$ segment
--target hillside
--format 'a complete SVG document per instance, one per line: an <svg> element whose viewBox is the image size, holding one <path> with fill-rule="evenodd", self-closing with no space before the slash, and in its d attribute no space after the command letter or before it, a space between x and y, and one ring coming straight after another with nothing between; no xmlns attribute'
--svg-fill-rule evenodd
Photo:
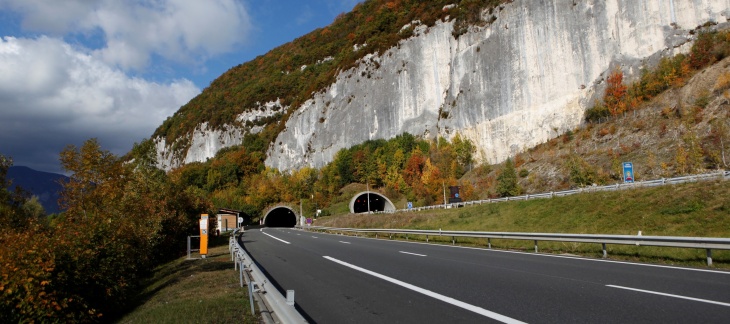
<svg viewBox="0 0 730 324"><path fill-rule="evenodd" d="M263 157L266 166L288 172L306 167L320 168L333 160L338 151L370 140L389 139L406 132L427 140L443 137L450 141L458 134L473 142L479 148L475 155L481 162L496 163L577 127L582 121L583 114L605 90L607 77L616 69L620 69L628 82L640 78L642 70L653 68L662 58L687 53L699 34L726 26L727 3L717 0L699 3L693 0L660 1L594 0L579 1L561 0L545 3L524 0L508 1L460 1L451 4L438 1L373 1L365 2L327 27L316 31L228 71L160 127L153 136L160 165L167 171L188 163L207 161L223 148L241 145Z"/></svg>
<svg viewBox="0 0 730 324"><path fill-rule="evenodd" d="M241 129L235 139L239 145L244 133L260 137L265 142L264 149L282 129L283 124L292 112L284 107L297 107L333 82L339 72L357 65L357 61L370 54L381 52L396 45L398 41L413 36L413 27L401 28L416 21L425 26L433 26L438 20L448 16L457 20L462 29L471 24L482 24L482 17L476 14L483 8L492 8L506 0L472 1L456 1L460 5L447 7L453 0L418 1L412 0L369 0L359 4L350 12L339 15L331 25L311 32L291 42L273 49L266 54L232 68L212 82L202 93L183 106L154 132L153 138L164 138L177 154L183 154L192 146L191 137L196 130L208 131L227 130L232 127ZM274 110L270 112L260 113L265 110Z"/></svg>
<svg viewBox="0 0 730 324"><path fill-rule="evenodd" d="M49 214L60 213L60 208L58 202L62 188L61 182L68 180L68 177L58 174L38 171L22 166L13 166L8 169L7 178L12 181L12 185L11 190L18 186L31 193L31 195L36 196L46 212Z"/></svg>
<svg viewBox="0 0 730 324"><path fill-rule="evenodd" d="M730 92L730 59L727 58L693 75L683 86L670 88L637 109L614 117L604 119L601 123L588 122L578 128L518 155L514 159L518 170L523 176L520 181L526 192L540 192L600 184L609 184L621 181L621 163L625 161L633 162L637 181L705 172L715 169L728 169L730 152L724 152L730 140Z"/></svg>

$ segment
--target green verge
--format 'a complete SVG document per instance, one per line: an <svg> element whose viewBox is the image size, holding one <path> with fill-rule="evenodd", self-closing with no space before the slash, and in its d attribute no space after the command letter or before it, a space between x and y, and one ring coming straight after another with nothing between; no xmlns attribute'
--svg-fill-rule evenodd
<svg viewBox="0 0 730 324"><path fill-rule="evenodd" d="M207 259L194 259L188 260L184 257L165 264L157 268L153 277L144 283L145 288L138 298L138 306L119 320L120 323L258 323L260 319L251 315L250 305L246 288L240 288L238 272L234 271L234 264L231 260L227 244L228 236L224 235L211 242Z"/></svg>
<svg viewBox="0 0 730 324"><path fill-rule="evenodd" d="M730 181L708 181L648 188L639 188L610 192L587 192L570 196L524 201L503 202L443 210L368 215L350 214L321 217L317 222L318 226L369 228L392 228L508 232L599 234L635 235L641 230L642 235L661 236L730 237ZM608 257L612 259L653 262L704 267L706 262L705 249L690 249L621 245L607 245ZM582 255L592 257L602 257L602 249L600 244L560 242L538 242L540 252ZM491 239L492 248L528 251L534 251L534 243L530 241ZM713 250L713 267L730 268L730 251ZM455 238L458 245L487 246L487 239ZM452 244L452 237L429 237L429 241ZM408 236L409 240L425 240L425 237Z"/></svg>

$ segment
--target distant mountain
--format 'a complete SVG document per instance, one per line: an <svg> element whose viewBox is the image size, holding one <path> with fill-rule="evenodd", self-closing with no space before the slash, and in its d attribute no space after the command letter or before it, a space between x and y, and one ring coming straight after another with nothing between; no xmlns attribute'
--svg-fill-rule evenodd
<svg viewBox="0 0 730 324"><path fill-rule="evenodd" d="M45 210L49 214L61 212L58 202L62 188L60 183L70 178L60 174L39 171L23 166L13 166L8 169L7 178L12 181L11 190L15 190L15 186L19 186L38 198Z"/></svg>

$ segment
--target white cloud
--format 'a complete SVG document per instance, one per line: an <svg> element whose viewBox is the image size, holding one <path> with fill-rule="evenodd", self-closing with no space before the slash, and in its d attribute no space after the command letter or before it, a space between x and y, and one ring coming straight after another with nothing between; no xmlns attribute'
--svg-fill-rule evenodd
<svg viewBox="0 0 730 324"><path fill-rule="evenodd" d="M100 48L95 49L94 54L108 63L117 65L122 68L139 70L145 68L149 63L152 55L157 55L165 59L188 63L198 63L212 56L228 52L243 42L251 29L250 17L242 3L236 0L138 0L134 1L102 0L95 1L81 0L50 1L45 0L0 0L0 8L7 7L23 15L23 25L25 29L58 36L76 33L84 35L101 34L105 40Z"/></svg>
<svg viewBox="0 0 730 324"><path fill-rule="evenodd" d="M189 80L177 80L166 85L128 76L121 70L113 68L82 49L74 48L59 39L44 36L34 39L6 37L0 40L0 153L13 156L18 164L27 165L24 161L45 160L48 165L34 165L38 169L56 171L58 153L68 144L78 145L85 140L94 137L98 138L104 148L120 155L130 150L133 143L150 136L154 130L166 118L201 91Z"/></svg>

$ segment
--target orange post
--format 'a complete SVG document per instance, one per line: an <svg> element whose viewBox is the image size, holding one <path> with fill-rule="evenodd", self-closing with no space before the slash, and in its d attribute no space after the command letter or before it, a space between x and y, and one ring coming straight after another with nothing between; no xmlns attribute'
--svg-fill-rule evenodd
<svg viewBox="0 0 730 324"><path fill-rule="evenodd" d="M208 222L209 224L208 218L208 214L202 214L200 221L200 253L202 258L206 257L208 250L208 235L209 229Z"/></svg>

